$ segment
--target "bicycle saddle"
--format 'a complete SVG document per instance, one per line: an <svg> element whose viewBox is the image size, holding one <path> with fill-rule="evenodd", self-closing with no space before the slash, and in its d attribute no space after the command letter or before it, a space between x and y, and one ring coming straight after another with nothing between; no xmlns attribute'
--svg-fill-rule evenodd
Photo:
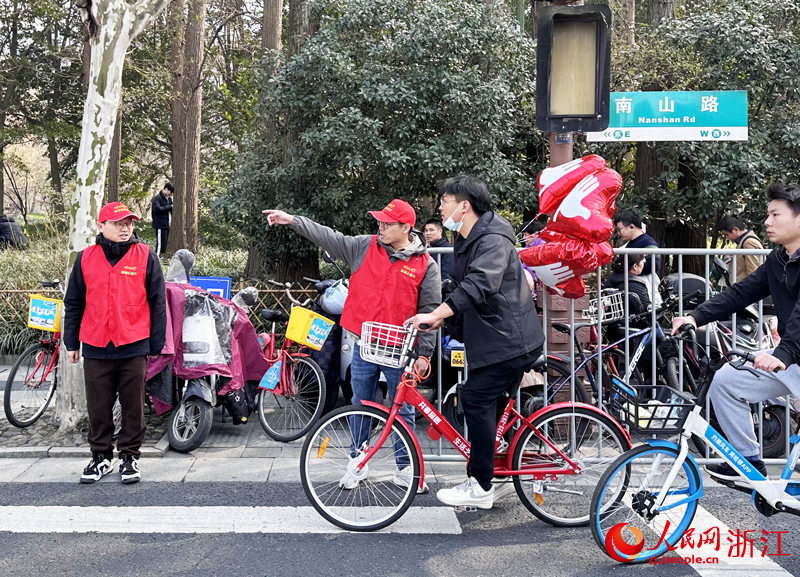
<svg viewBox="0 0 800 577"><path fill-rule="evenodd" d="M532 371L540 372L546 368L547 361L547 357L542 353L534 362L529 370L534 370Z"/></svg>
<svg viewBox="0 0 800 577"><path fill-rule="evenodd" d="M570 332L570 325L566 323L557 322L553 322L552 327L556 330L562 333L569 334ZM596 324L596 323L579 322L574 324L575 330L576 332L582 328L590 327Z"/></svg>
<svg viewBox="0 0 800 577"><path fill-rule="evenodd" d="M261 311L261 317L266 321L280 322L284 322L288 321L289 317L286 313L281 310L271 309L266 309Z"/></svg>

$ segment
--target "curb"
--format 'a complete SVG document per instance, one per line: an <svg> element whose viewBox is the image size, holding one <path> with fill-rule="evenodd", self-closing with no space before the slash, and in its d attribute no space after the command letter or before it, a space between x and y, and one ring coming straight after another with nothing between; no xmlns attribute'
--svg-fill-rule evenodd
<svg viewBox="0 0 800 577"><path fill-rule="evenodd" d="M22 447L0 448L0 459L7 458L74 458L91 457L91 450L87 447ZM141 447L141 458L158 458L162 457L168 453L170 448L167 434L164 434L154 447ZM118 456L116 450L114 455Z"/></svg>

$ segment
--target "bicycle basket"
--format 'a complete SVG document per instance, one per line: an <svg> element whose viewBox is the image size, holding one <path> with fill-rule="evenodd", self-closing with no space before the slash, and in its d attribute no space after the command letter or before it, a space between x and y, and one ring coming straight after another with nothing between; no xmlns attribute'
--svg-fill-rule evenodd
<svg viewBox="0 0 800 577"><path fill-rule="evenodd" d="M612 414L621 422L628 425L629 429L644 434L674 434L680 432L687 418L695 406L695 397L690 393L678 391L667 386L661 385L631 386L626 384L617 377L611 376L610 404Z"/></svg>
<svg viewBox="0 0 800 577"><path fill-rule="evenodd" d="M409 352L413 344L411 340L411 331L405 327L373 322L364 322L362 326L361 340L359 344L361 358L366 361L392 368L401 368L405 366Z"/></svg>
<svg viewBox="0 0 800 577"><path fill-rule="evenodd" d="M582 316L596 323L598 320L599 312L598 299L602 308L603 321L619 320L624 318L624 313L623 292L616 289L609 289L601 292L600 298L595 298L590 300L588 309L582 311Z"/></svg>

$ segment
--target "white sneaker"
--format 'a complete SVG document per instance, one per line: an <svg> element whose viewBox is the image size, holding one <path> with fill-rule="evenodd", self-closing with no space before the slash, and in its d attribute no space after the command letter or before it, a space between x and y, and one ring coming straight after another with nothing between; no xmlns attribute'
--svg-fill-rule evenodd
<svg viewBox="0 0 800 577"><path fill-rule="evenodd" d="M507 480L499 482L493 482L494 492L494 502L516 493L515 485L511 479L507 478L505 479Z"/></svg>
<svg viewBox="0 0 800 577"><path fill-rule="evenodd" d="M495 489L494 487L487 491L483 489L474 477L470 477L467 481L453 488L439 490L436 495L438 500L443 503L450 506L473 506L482 509L492 509Z"/></svg>
<svg viewBox="0 0 800 577"><path fill-rule="evenodd" d="M404 488L408 488L412 482L413 478L412 473L412 467L409 465L397 471L391 480L397 486ZM426 494L430 491L427 483L423 481L423 485L422 488L417 487L417 494Z"/></svg>

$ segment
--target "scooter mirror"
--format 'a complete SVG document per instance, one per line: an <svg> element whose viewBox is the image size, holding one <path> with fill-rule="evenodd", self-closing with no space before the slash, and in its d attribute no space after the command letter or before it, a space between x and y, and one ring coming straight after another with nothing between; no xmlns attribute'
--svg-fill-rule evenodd
<svg viewBox="0 0 800 577"><path fill-rule="evenodd" d="M323 261L329 264L334 264L335 260L328 252L329 251L323 251L322 253L322 257Z"/></svg>

